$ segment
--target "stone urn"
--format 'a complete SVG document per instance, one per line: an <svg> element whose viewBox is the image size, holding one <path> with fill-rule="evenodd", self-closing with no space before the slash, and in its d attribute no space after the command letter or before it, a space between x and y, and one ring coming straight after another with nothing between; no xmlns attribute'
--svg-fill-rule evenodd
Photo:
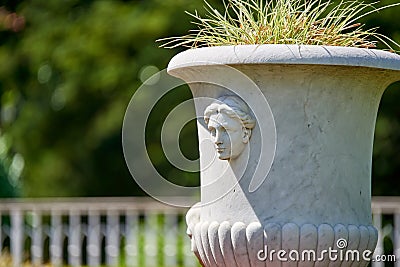
<svg viewBox="0 0 400 267"><path fill-rule="evenodd" d="M211 47L188 50L175 56L169 63L168 73L187 82L193 94L198 124L201 173L201 202L192 207L187 215L188 233L192 241L192 249L203 266L366 266L377 243L377 230L372 226L371 205L371 170L373 138L377 111L381 96L387 86L400 79L400 56L393 53L369 49L322 46L292 45L244 45Z"/></svg>

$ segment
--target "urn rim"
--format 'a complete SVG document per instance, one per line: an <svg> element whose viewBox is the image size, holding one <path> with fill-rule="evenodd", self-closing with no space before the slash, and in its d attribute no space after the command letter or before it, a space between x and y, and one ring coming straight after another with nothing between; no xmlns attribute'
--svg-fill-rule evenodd
<svg viewBox="0 0 400 267"><path fill-rule="evenodd" d="M206 47L187 50L176 55L171 60L167 69L168 73L174 75L178 69L211 65L229 65L260 64L275 65L279 64L292 65L329 65L344 66L365 67L389 70L400 71L400 55L386 51L374 49L334 46L303 45L287 44L265 44L261 45L247 45L225 46Z"/></svg>

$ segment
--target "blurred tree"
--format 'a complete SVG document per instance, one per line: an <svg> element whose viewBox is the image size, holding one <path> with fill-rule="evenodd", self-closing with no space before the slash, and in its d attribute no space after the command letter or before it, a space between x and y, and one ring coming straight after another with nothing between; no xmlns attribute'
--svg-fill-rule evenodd
<svg viewBox="0 0 400 267"><path fill-rule="evenodd" d="M377 119L374 144L373 160L372 191L372 195L400 195L400 102L400 81L391 85L386 91L383 96L380 107Z"/></svg>
<svg viewBox="0 0 400 267"><path fill-rule="evenodd" d="M17 190L18 190L15 185L14 186L10 180L10 176L8 172L9 168L6 166L5 166L4 162L0 162L0 198L5 198L16 197L17 195Z"/></svg>
<svg viewBox="0 0 400 267"><path fill-rule="evenodd" d="M15 9L18 15L26 21L25 27L16 31L6 27L1 33L0 59L3 63L0 69L0 90L2 98L2 128L11 139L12 149L22 155L25 163L21 184L24 196L61 196L132 195L141 193L130 176L124 161L121 143L121 128L125 110L133 93L140 85L139 75L142 66L153 65L161 69L166 66L174 51L159 49L155 39L184 31L190 18L181 10L194 7L183 0L163 1L155 0L124 2L126 1L53 1L37 0L35 1L22 1L14 7L6 6L9 10ZM183 88L177 98L183 100L191 96L187 89ZM177 100L171 98L166 105ZM190 137L186 143L193 141Z"/></svg>
<svg viewBox="0 0 400 267"><path fill-rule="evenodd" d="M22 170L24 166L24 162L22 156L14 150L11 144L11 140L10 135L4 132L1 126L0 133L0 197L15 197L19 195L20 185L18 182L21 175ZM8 42L12 45L15 41L15 33L21 30L24 26L25 21L23 17L16 14L15 9L19 2L20 1L4 1L4 6L0 7L0 54L4 53L4 43ZM14 118L16 113L15 102L16 90L2 90L3 80L0 78L0 87L1 125L3 125ZM3 61L0 69L7 74L9 65L7 61ZM11 56L2 59L8 60Z"/></svg>
<svg viewBox="0 0 400 267"><path fill-rule="evenodd" d="M0 166L0 187L5 190L10 186L12 193L20 187L23 196L87 196L132 195L143 194L130 176L124 161L121 142L121 128L125 110L132 95L141 83L140 77L147 65L162 69L166 67L171 57L182 49L168 50L159 48L155 40L159 38L184 34L194 26L189 24L191 19L183 10L204 12L202 0L93 1L81 0L49 1L45 0L2 1L3 7L0 11L0 62L1 136L7 146L6 158L8 163ZM400 159L398 154L400 147L399 114L399 87L390 89L390 96L384 98L378 119L374 157L374 194L399 194ZM167 95L156 107L149 120L146 136L151 158L159 171L169 179L193 186L198 183L198 174L186 173L174 168L166 159L160 146L160 133L163 120L174 106L192 96L186 87L181 87ZM400 41L399 27L392 10L373 15L368 23L381 26L384 33ZM198 157L195 123L189 123L181 133L180 142L184 154L191 159ZM213 0L211 4L219 6L221 1ZM5 177L11 172L13 177L3 178L3 168ZM384 0L381 4L387 4L392 0Z"/></svg>
<svg viewBox="0 0 400 267"><path fill-rule="evenodd" d="M382 98L379 109L376 125L373 156L372 179L372 195L400 195L400 81L388 87ZM394 39L398 43L400 43L400 26L396 18L400 11L400 6L386 9L368 16L365 22L368 27L374 27L379 26L379 32ZM379 6L388 5L398 3L398 0L384 0L379 2ZM370 4L375 1L369 1Z"/></svg>

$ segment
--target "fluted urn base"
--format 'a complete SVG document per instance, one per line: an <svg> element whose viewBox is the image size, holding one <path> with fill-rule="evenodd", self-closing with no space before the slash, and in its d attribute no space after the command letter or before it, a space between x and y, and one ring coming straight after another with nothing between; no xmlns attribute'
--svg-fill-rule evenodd
<svg viewBox="0 0 400 267"><path fill-rule="evenodd" d="M251 223L247 225L241 222L236 222L232 225L227 221L219 223L215 222L200 222L195 225L192 236L192 247L203 266L223 266L230 267L234 266L241 267L249 266L253 267L264 266L347 266L365 266L370 260L378 238L376 229L371 225L347 225L339 224L335 225L325 224L318 225L310 224L298 225L294 223L287 223L283 225L275 223L270 223L264 226L257 222Z"/></svg>

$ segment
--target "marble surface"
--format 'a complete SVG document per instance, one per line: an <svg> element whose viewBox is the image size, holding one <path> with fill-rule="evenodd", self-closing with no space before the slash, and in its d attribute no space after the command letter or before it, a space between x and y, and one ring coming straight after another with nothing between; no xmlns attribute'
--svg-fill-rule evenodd
<svg viewBox="0 0 400 267"><path fill-rule="evenodd" d="M372 147L376 115L382 93L389 84L400 79L400 56L382 51L353 48L283 45L262 45L256 46L217 47L188 50L174 57L167 68L169 73L186 81L190 86L194 97L197 116L201 119L207 106L222 95L236 95L242 98L253 112L257 122L248 146L235 160L220 160L217 156L207 126L202 120L198 119L198 133L200 148L201 180L201 203L195 208L196 220L189 223L194 248L206 266L236 266L218 264L222 257L240 266L259 266L246 256L247 263L238 263L237 253L245 255L247 235L253 240L247 229L255 225L264 231L266 226L276 225L283 235L284 230L298 232L301 244L301 229L309 224L314 233L322 225L329 225L333 230L338 224L346 230L371 226L371 177ZM230 232L229 236L218 236L222 251L216 251L211 244L217 240L216 233ZM235 251L232 255L224 254L224 249ZM368 247L375 247L371 242Z"/></svg>

